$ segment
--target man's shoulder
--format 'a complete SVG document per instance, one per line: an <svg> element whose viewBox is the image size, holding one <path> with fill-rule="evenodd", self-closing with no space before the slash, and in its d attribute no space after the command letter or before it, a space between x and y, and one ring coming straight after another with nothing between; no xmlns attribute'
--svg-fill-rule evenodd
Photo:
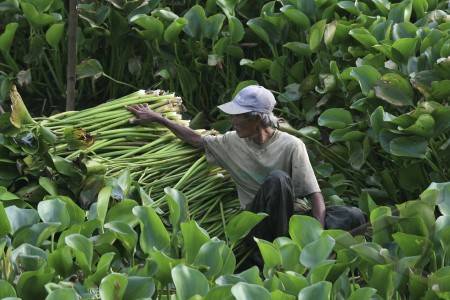
<svg viewBox="0 0 450 300"><path fill-rule="evenodd" d="M281 142L284 146L291 147L297 147L300 145L304 145L304 143L301 139L286 132L280 131L279 132L279 137L278 139L280 144Z"/></svg>

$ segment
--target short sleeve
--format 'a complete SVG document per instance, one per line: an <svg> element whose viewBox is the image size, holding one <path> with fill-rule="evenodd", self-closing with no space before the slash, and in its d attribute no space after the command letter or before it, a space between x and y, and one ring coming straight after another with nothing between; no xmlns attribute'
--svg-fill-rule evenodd
<svg viewBox="0 0 450 300"><path fill-rule="evenodd" d="M225 152L227 136L226 135L219 135L215 136L211 135L207 135L202 137L202 141L204 146L205 151L205 155L208 162L209 163L223 167L223 156Z"/></svg>
<svg viewBox="0 0 450 300"><path fill-rule="evenodd" d="M291 175L294 188L295 195L298 197L303 197L313 193L321 191L309 159L305 144L300 140L295 147L292 152L292 166Z"/></svg>

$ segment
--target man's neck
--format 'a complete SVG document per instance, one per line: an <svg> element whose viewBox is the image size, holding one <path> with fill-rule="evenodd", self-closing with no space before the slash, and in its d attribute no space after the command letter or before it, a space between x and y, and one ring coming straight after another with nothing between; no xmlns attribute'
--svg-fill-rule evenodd
<svg viewBox="0 0 450 300"><path fill-rule="evenodd" d="M275 131L272 127L268 127L266 128L260 128L257 134L249 138L255 143L261 145L267 142L273 135Z"/></svg>

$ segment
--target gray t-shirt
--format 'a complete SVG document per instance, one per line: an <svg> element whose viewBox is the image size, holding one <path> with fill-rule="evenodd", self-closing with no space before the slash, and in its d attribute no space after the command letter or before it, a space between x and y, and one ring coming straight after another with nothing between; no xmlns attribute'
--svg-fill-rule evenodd
<svg viewBox="0 0 450 300"><path fill-rule="evenodd" d="M294 188L295 197L303 197L315 192L321 192L308 156L305 145L300 139L282 131L276 130L272 137L265 143L261 145L255 143L247 138L240 138L235 131L228 132L222 135L215 136L209 135L203 137L203 142L205 149L207 161L223 168L229 172L236 185L239 199L242 207L245 208L248 204L252 202L261 185L270 172L274 170L281 170L290 175Z"/></svg>

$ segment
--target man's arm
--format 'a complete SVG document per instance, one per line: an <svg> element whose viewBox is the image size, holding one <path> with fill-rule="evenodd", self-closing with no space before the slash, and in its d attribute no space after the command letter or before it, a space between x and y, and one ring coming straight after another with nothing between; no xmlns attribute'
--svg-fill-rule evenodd
<svg viewBox="0 0 450 300"><path fill-rule="evenodd" d="M179 138L183 141L197 148L204 148L201 135L196 132L190 128L182 125L170 120L165 118L160 114L152 110L145 104L140 104L136 105L130 106L126 108L136 116L130 120L131 123L135 123L142 124L154 122L158 123L166 127L170 130Z"/></svg>
<svg viewBox="0 0 450 300"><path fill-rule="evenodd" d="M324 200L322 195L321 192L317 192L310 194L307 196L310 201L312 205L312 213L315 218L321 223L324 228L325 226L325 209L326 211Z"/></svg>

